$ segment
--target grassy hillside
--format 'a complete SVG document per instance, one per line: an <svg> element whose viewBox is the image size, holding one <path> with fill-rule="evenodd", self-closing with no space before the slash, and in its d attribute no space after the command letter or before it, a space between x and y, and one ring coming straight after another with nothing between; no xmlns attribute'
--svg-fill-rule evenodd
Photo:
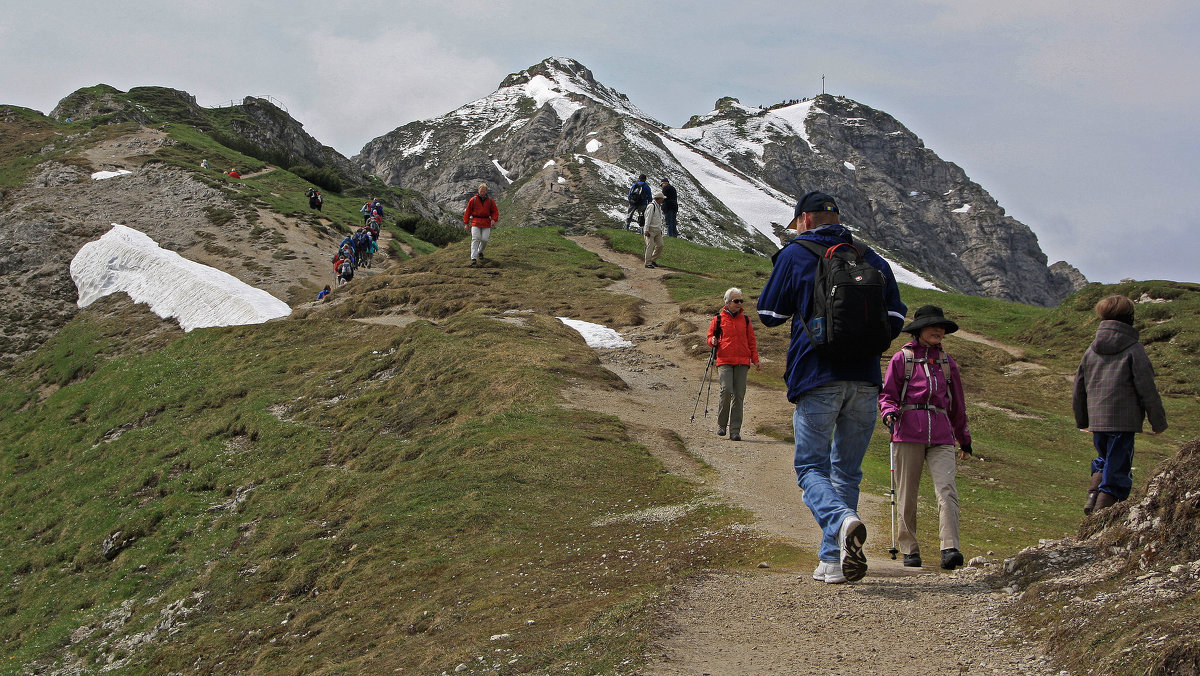
<svg viewBox="0 0 1200 676"><path fill-rule="evenodd" d="M754 537L739 527L749 516L706 501L704 488L671 475L612 418L562 407L558 393L569 381L603 389L624 387L556 314L623 327L641 322L637 301L602 290L622 272L549 229L502 228L488 249L498 268L465 268L466 243L450 245L338 290L332 302L265 325L181 332L129 304L111 300L81 312L57 337L15 366L0 395L0 528L11 535L0 542L0 639L5 673L112 664L126 673L386 673L440 673L465 663L467 673L631 673L645 650L651 610L665 587L703 569L746 566L766 560L781 571L808 565L811 555ZM934 301L966 329L1027 348L1024 361L996 348L950 336L948 346L963 368L978 459L962 467L963 538L968 556L1003 557L1041 539L1073 532L1079 522L1091 442L1074 430L1069 411L1069 374L1090 338L1085 300L1053 310L903 288L910 309ZM736 284L753 300L770 270L766 260L671 240L660 262L676 270L667 280L683 306L702 313L717 309L722 290ZM1196 431L1196 396L1169 394L1170 434L1139 440L1136 479ZM779 396L786 329L759 328L760 346L769 362L751 396ZM886 443L879 433L867 461L865 490L880 494L888 487ZM1173 313L1198 298L1187 286L1157 311L1182 324L1175 343L1195 339L1196 320ZM935 550L931 491L921 500L922 546ZM423 318L403 327L361 324L353 319L405 313ZM641 251L639 236L611 230L614 247ZM788 423L758 432L790 439ZM1072 328L1062 337L1052 327L1060 319ZM652 516L671 506L669 521Z"/></svg>
<svg viewBox="0 0 1200 676"><path fill-rule="evenodd" d="M555 393L568 380L620 387L575 333L540 311L511 320L489 308L469 308L402 328L373 326L327 315L130 342L129 337L162 330L156 318L112 302L106 311L83 310L55 339L17 367L0 400L8 414L0 426L1 528L13 535L0 546L0 631L6 672L68 664L120 664L124 673L255 671L259 673L440 672L465 662L480 671L562 670L605 673L644 649L649 608L665 585L702 568L794 559L794 553L725 527L746 517L700 500L696 488L668 474L610 418L559 407ZM540 251L552 232L509 231L494 244L499 258L507 247L524 252L531 265L568 267L587 255L563 240ZM615 269L595 260L577 294L596 304ZM648 509L691 504L670 522L647 518ZM420 290L425 297L460 293L457 286L432 284Z"/></svg>

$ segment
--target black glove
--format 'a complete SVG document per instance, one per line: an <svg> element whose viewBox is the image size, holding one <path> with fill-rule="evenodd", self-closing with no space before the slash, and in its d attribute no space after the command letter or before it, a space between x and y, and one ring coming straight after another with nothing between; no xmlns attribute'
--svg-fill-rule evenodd
<svg viewBox="0 0 1200 676"><path fill-rule="evenodd" d="M898 417L897 413L891 412L883 416L883 422L885 426L890 430L888 431L893 431Z"/></svg>
<svg viewBox="0 0 1200 676"><path fill-rule="evenodd" d="M969 443L961 445L961 451L968 455L973 455L972 450L972 445Z"/></svg>

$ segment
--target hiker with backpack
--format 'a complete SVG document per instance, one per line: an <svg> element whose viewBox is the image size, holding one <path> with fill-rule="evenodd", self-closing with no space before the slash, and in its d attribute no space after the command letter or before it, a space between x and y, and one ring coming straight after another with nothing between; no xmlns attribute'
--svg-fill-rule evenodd
<svg viewBox="0 0 1200 676"><path fill-rule="evenodd" d="M1093 309L1100 320L1095 338L1084 354L1075 376L1072 406L1077 427L1083 432L1091 432L1097 456L1091 463L1091 479L1084 510L1088 514L1128 499L1132 485L1132 462L1135 434L1142 432L1144 422L1148 419L1154 436L1168 429L1165 411L1154 380L1154 369L1134 327L1135 304L1123 295L1111 295L1100 300Z"/></svg>
<svg viewBox="0 0 1200 676"><path fill-rule="evenodd" d="M498 209L494 199L488 196L488 189L486 184L480 184L476 194L471 197L464 212L463 219L465 226L471 233L470 266L475 266L484 262L484 254L490 235L491 229L499 218Z"/></svg>
<svg viewBox="0 0 1200 676"><path fill-rule="evenodd" d="M652 202L648 204L646 211L645 225L643 232L645 242L644 257L646 268L657 268L656 260L663 250L663 235L664 213L661 207L665 197L662 193L658 193Z"/></svg>
<svg viewBox="0 0 1200 676"><path fill-rule="evenodd" d="M727 290L724 295L724 306L710 323L707 334L707 344L714 348L720 386L717 436L723 436L728 432L730 441L741 441L741 430L748 371L752 364L757 371L761 369L754 330L748 315L743 310L744 299L741 289L734 287Z"/></svg>
<svg viewBox="0 0 1200 676"><path fill-rule="evenodd" d="M903 566L921 568L922 562L916 537L917 501L922 465L927 465L934 485L939 510L941 567L950 571L963 565L965 560L959 549L959 504L955 481L956 471L955 442L959 444L958 459L965 459L972 455L972 445L959 369L955 361L947 355L942 345L944 336L958 330L958 324L945 318L940 307L926 304L915 312L913 321L901 330L914 336L890 360L878 399L881 417L891 434L891 463L894 468L895 494L899 505L898 552L903 554Z"/></svg>
<svg viewBox="0 0 1200 676"><path fill-rule="evenodd" d="M652 198L652 192L646 181L646 174L641 174L633 184L627 196L629 208L625 224L626 230L630 229L631 222L636 215L639 227L645 228L645 211Z"/></svg>
<svg viewBox="0 0 1200 676"><path fill-rule="evenodd" d="M310 208L315 209L319 211L322 210L323 198L319 190L314 187L310 187L306 193L309 200Z"/></svg>
<svg viewBox="0 0 1200 676"><path fill-rule="evenodd" d="M875 252L852 239L851 231L839 222L839 208L831 196L815 190L802 196L796 206L791 227L799 233L773 256L773 270L757 302L759 318L768 328L793 320L784 376L790 402L794 403L795 470L803 498L823 532L814 579L828 583L855 581L866 575L867 565L863 547L867 531L857 512L862 462L875 425L877 395L882 382L880 358L902 327L906 311L889 264Z"/></svg>
<svg viewBox="0 0 1200 676"><path fill-rule="evenodd" d="M678 200L676 188L671 184L667 178L663 178L661 182L661 189L664 199L661 205L663 211L666 230L667 237L678 237L677 226Z"/></svg>

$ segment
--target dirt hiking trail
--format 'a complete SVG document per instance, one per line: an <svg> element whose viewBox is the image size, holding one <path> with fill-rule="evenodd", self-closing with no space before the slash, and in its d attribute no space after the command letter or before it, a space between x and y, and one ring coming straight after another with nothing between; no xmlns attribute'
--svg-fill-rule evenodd
<svg viewBox="0 0 1200 676"><path fill-rule="evenodd" d="M792 466L793 446L755 432L766 421L790 423L793 408L781 391L748 385L741 443L716 436L716 383L706 419L702 398L694 422L690 420L708 361L687 355L686 339L664 332L665 323L681 317L705 331L712 315L682 315L661 280L670 270L645 268L640 257L613 251L602 238L590 235L570 238L606 261L621 266L626 276L608 289L643 299L645 323L624 333L634 347L599 350L601 362L631 387L621 392L569 389L565 395L573 406L618 416L672 473L701 479L700 458L714 469L702 476L712 487L713 497L750 510L757 516L756 527L769 536L794 543L812 554L811 563L800 569L773 569L701 576L673 590L663 606L660 626L648 666L640 673L657 676L684 674L1052 674L1042 653L1021 639L1001 612L1009 597L982 582L982 570L969 568L950 573L933 568L907 569L886 554L891 543L889 505L884 497L863 493L859 510L868 527L867 553L870 569L865 580L836 586L811 579L820 534L797 486ZM926 554L927 563L938 564L936 551ZM714 314L722 301L713 299ZM924 532L937 524L922 523Z"/></svg>

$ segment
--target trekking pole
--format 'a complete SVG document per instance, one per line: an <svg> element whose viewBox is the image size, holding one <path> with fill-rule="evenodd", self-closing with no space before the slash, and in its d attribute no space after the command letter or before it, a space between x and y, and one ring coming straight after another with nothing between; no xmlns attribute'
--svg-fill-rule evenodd
<svg viewBox="0 0 1200 676"><path fill-rule="evenodd" d="M891 528L892 543L889 552L891 558L895 560L899 551L897 547L896 499L895 468L895 449L894 442L889 438L889 464L890 488L889 494L890 498ZM887 425L890 438L893 434L893 426Z"/></svg>
<svg viewBox="0 0 1200 676"><path fill-rule="evenodd" d="M708 379L711 367L715 358L716 350L716 346L714 346L710 353L710 359L709 359L703 376L694 407L693 413L689 421L694 422L696 412L700 398L704 390L705 382ZM708 405L706 401L705 418L707 414Z"/></svg>

